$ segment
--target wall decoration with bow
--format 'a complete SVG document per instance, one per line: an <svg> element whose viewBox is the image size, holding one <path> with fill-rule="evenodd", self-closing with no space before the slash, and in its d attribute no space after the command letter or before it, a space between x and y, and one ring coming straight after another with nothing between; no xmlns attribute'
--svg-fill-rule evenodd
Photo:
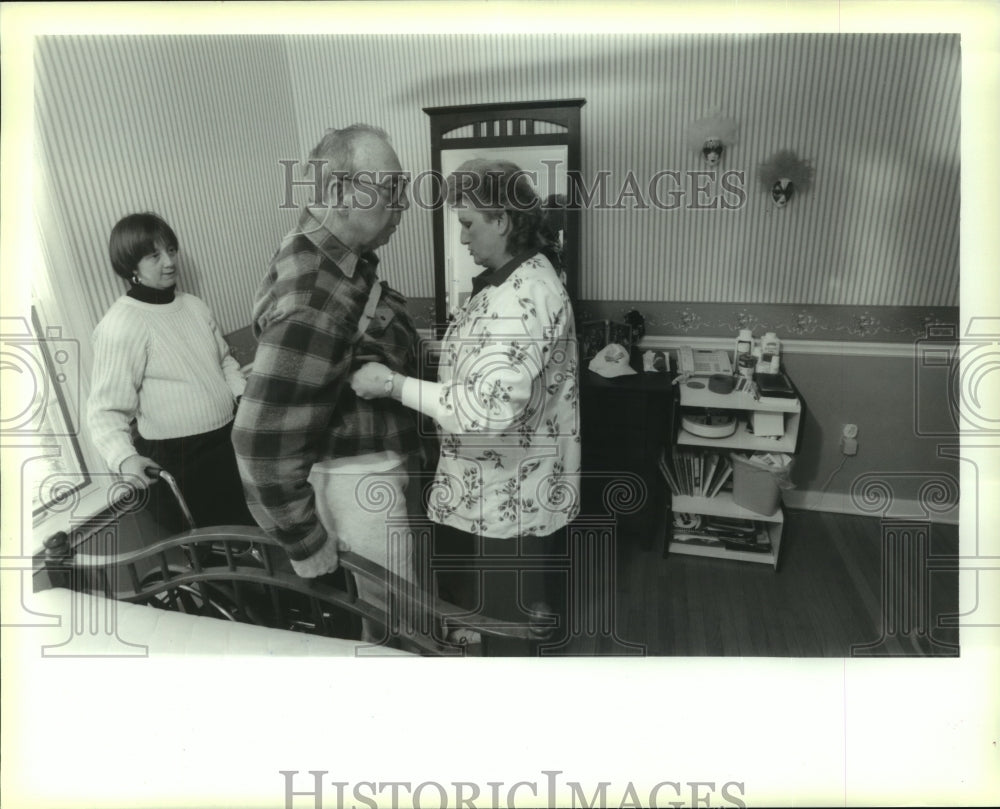
<svg viewBox="0 0 1000 809"><path fill-rule="evenodd" d="M780 150L758 166L758 179L763 189L769 192L774 203L779 207L784 207L790 200L794 192L805 193L811 186L814 174L814 169L810 161L800 159L792 150Z"/></svg>
<svg viewBox="0 0 1000 809"><path fill-rule="evenodd" d="M689 124L687 130L687 139L689 147L701 153L705 162L710 166L715 166L721 162L725 148L735 143L738 124L734 119L716 114L693 121Z"/></svg>

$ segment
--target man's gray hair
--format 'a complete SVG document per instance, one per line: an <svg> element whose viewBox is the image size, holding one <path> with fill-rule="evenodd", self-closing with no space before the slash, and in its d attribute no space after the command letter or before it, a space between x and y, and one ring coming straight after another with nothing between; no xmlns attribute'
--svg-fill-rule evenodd
<svg viewBox="0 0 1000 809"><path fill-rule="evenodd" d="M355 143L363 137L374 136L389 144L389 136L382 128L362 123L356 123L341 129L330 128L309 154L309 161L323 161L322 170L322 187L326 189L331 174L352 175L369 167L358 167L355 162Z"/></svg>

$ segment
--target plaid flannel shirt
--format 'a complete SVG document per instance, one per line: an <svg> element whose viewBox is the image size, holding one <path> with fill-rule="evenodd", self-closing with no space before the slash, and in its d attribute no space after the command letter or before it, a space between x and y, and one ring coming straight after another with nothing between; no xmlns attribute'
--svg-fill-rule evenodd
<svg viewBox="0 0 1000 809"><path fill-rule="evenodd" d="M306 213L280 246L257 292L252 324L259 345L234 424L233 443L250 511L263 529L283 543L291 558L299 561L317 553L327 539L315 510L315 494L307 479L312 465L319 460L390 450L406 455L420 451L415 414L390 398L363 400L355 395L348 384L355 368L372 359L408 376L416 373L417 333L402 296L384 284L379 304L364 335L356 342L357 327L376 279L377 257L371 252L358 257Z"/></svg>

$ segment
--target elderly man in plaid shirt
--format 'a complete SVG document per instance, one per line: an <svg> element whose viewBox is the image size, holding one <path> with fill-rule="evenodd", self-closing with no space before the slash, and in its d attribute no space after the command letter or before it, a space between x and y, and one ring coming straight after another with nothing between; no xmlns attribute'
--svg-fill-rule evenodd
<svg viewBox="0 0 1000 809"><path fill-rule="evenodd" d="M338 550L347 547L412 580L412 547L388 547L387 517L405 515L406 464L420 449L414 413L390 398L367 401L355 396L349 384L351 373L363 362L375 359L408 376L416 372L417 333L402 296L378 279L378 260L372 251L388 242L409 205L405 175L384 131L360 124L328 131L309 157L315 168L322 164L323 199L304 210L296 227L284 237L257 292L252 323L259 344L234 425L233 442L250 510L261 527L284 544L296 574L308 578L334 571L338 565ZM395 488L390 511L375 509L378 493L365 496L373 483Z"/></svg>

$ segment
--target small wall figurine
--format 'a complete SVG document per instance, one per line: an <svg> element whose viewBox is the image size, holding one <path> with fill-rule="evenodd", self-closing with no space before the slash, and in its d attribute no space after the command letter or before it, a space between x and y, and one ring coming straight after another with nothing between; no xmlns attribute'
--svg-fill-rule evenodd
<svg viewBox="0 0 1000 809"><path fill-rule="evenodd" d="M632 332L632 338L631 345L635 345L641 340L645 333L645 319L637 310L633 309L626 313L624 320L625 324L629 326Z"/></svg>
<svg viewBox="0 0 1000 809"><path fill-rule="evenodd" d="M710 166L717 166L721 161L725 148L735 143L738 124L734 119L717 114L713 114L692 122L687 128L687 138L690 148L700 151L706 164Z"/></svg>
<svg viewBox="0 0 1000 809"><path fill-rule="evenodd" d="M763 189L769 192L773 201L777 207L784 207L790 200L795 191L805 192L811 187L814 171L812 164L808 161L801 159L792 150L780 150L758 166L758 179Z"/></svg>

